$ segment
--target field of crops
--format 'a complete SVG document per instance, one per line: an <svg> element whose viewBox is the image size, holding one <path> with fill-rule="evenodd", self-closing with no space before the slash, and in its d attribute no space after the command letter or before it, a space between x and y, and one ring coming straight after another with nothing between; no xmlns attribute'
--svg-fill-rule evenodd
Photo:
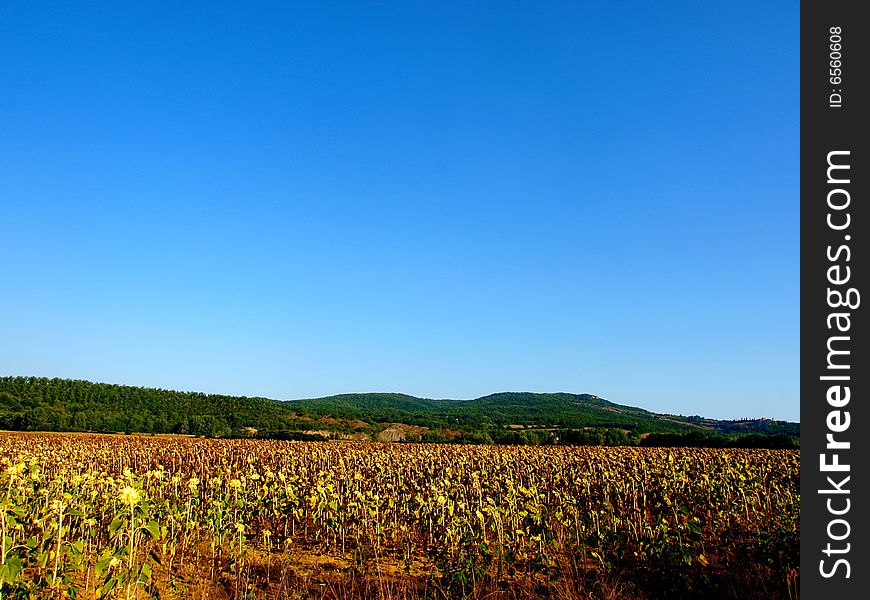
<svg viewBox="0 0 870 600"><path fill-rule="evenodd" d="M669 598L684 597L787 598L797 596L799 485L799 454L794 451L567 447L520 447L226 440L119 436L0 433L0 598L62 597L165 598L537 598Z"/></svg>

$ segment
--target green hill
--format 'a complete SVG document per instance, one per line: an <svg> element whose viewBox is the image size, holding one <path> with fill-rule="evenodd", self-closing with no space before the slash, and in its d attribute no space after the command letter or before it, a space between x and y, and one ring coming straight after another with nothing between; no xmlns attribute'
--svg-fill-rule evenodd
<svg viewBox="0 0 870 600"><path fill-rule="evenodd" d="M589 394L504 392L469 400L427 399L396 393L345 394L321 398L285 401L115 385L76 380L29 377L1 377L0 382L0 429L26 430L168 433L207 435L265 434L275 436L301 435L355 439L459 440L488 442L539 443L567 440L607 443L634 443L648 435L770 435L799 436L799 424L761 419L727 421L657 414L643 409L620 405Z"/></svg>
<svg viewBox="0 0 870 600"><path fill-rule="evenodd" d="M595 396L586 394L505 392L470 400L425 399L399 394L350 394L321 398L291 401L286 404L303 414L320 417L347 418L381 422L400 422L433 428L454 427L475 429L516 425L557 428L604 427L624 428L646 432L671 432L688 431L699 427L686 422L677 422L638 408L618 405Z"/></svg>

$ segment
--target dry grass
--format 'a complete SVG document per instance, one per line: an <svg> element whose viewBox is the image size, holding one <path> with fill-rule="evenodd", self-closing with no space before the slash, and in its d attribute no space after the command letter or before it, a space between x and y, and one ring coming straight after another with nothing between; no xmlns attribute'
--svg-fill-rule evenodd
<svg viewBox="0 0 870 600"><path fill-rule="evenodd" d="M215 557L156 571L155 583L160 598L172 600L237 600L251 598L266 600L291 599L362 600L450 600L456 598L471 600L531 600L543 598L555 600L654 600L660 598L736 598L748 600L798 599L797 571L791 573L788 582L778 581L775 574L763 566L721 574L716 588L691 590L679 595L651 591L643 586L644 582L576 566L567 561L560 566L558 575L548 577L538 573L520 573L498 581L491 577L478 581L464 594L443 586L437 567L418 561L409 567L391 556L370 560L364 565L355 564L351 557L316 553L314 549L297 549L275 554L249 549L242 569L236 569L231 561Z"/></svg>

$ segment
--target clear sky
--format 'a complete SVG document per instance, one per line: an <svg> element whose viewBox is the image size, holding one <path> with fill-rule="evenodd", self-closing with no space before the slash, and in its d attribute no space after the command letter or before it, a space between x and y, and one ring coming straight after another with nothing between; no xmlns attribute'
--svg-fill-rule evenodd
<svg viewBox="0 0 870 600"><path fill-rule="evenodd" d="M211 2L5 2L0 7L0 374L58 377L286 399L356 391L397 391L428 397L470 398L498 391L571 391L658 411L719 417L762 416L799 419L799 8L796 2L256 2Z"/></svg>

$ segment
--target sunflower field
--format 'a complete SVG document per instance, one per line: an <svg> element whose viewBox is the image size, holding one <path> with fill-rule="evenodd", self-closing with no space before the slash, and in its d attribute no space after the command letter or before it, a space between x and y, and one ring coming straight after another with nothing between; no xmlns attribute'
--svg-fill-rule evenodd
<svg viewBox="0 0 870 600"><path fill-rule="evenodd" d="M0 432L0 600L15 598L563 598L796 597L798 588L799 452L786 450L493 446L203 439L175 437Z"/></svg>

